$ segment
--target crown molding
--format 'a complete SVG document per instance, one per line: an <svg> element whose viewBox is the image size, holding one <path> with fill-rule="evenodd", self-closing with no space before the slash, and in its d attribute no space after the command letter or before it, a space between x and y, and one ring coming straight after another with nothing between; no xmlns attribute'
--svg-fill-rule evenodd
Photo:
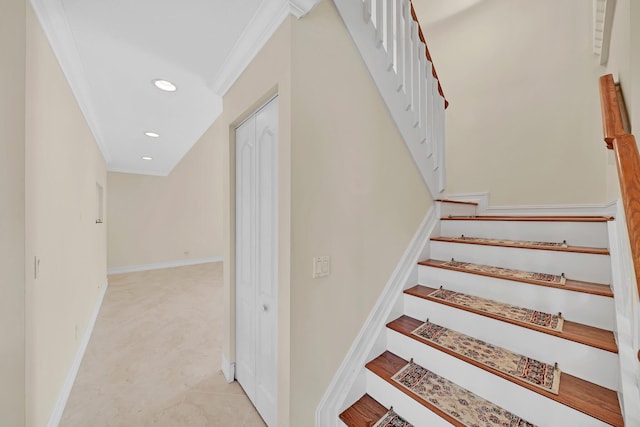
<svg viewBox="0 0 640 427"><path fill-rule="evenodd" d="M30 0L33 9L72 91L82 113L107 164L111 163L111 157L104 141L100 127L89 96L89 86L71 28L67 20L62 0Z"/></svg>
<svg viewBox="0 0 640 427"><path fill-rule="evenodd" d="M608 61L609 51L616 0L593 0L593 53L599 56L599 61L600 65L605 65Z"/></svg>
<svg viewBox="0 0 640 427"><path fill-rule="evenodd" d="M266 0L260 6L225 60L223 65L213 84L213 90L220 96L224 95L284 21L290 15L300 18L307 14L318 4L320 0Z"/></svg>

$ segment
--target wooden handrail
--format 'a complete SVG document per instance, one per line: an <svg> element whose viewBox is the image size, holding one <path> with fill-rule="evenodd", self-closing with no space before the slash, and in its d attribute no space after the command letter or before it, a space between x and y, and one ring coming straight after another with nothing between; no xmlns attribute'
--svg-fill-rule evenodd
<svg viewBox="0 0 640 427"><path fill-rule="evenodd" d="M612 75L610 74L601 77L599 82L602 107L602 116L605 141L609 149L613 149L615 154L622 198L624 208L636 279L636 284L640 296L640 153L634 136L625 132L622 120L621 105Z"/></svg>
<svg viewBox="0 0 640 427"><path fill-rule="evenodd" d="M426 53L427 59L431 62L432 66L432 71L433 77L437 80L438 84L438 92L443 98L445 102L445 109L448 107L449 103L445 96L432 59L431 55L419 21L413 5L412 0L410 0L411 13L413 20L417 23L418 27L418 32L420 40L425 44L426 49Z"/></svg>
<svg viewBox="0 0 640 427"><path fill-rule="evenodd" d="M613 140L618 136L625 134L620 106L616 89L612 74L608 74L600 77L599 82L601 103L603 126L604 139L608 149L613 149Z"/></svg>

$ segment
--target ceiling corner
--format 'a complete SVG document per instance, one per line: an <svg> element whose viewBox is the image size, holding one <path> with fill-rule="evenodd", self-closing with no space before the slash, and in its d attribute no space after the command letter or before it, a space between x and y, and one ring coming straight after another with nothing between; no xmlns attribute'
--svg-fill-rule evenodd
<svg viewBox="0 0 640 427"><path fill-rule="evenodd" d="M289 0L291 12L296 18L301 18L312 10L319 2L319 0Z"/></svg>

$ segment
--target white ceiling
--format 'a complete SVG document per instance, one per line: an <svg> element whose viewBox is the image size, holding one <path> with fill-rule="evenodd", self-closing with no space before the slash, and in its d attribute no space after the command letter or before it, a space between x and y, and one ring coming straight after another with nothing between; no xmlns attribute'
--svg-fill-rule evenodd
<svg viewBox="0 0 640 427"><path fill-rule="evenodd" d="M83 112L106 159L108 170L155 175L168 175L222 111L221 96L289 13L299 17L311 9L317 0L45 0L31 1ZM151 83L155 79L168 79L179 87L176 92L162 92ZM147 131L157 132L161 137L152 139L143 134ZM154 160L143 160L142 156L149 156Z"/></svg>

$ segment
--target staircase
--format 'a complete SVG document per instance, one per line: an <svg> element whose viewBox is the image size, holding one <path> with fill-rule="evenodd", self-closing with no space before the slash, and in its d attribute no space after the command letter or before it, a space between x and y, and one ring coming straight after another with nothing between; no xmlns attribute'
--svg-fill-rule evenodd
<svg viewBox="0 0 640 427"><path fill-rule="evenodd" d="M439 200L441 217L429 241L429 258L418 263L417 283L404 290L373 354L363 368L362 381L354 389L365 391L344 404L340 419L346 426L438 426L442 425L585 426L624 425L618 397L620 386L618 350L614 336L615 322L607 228L610 217L587 216L525 217L475 216L476 204Z"/></svg>

